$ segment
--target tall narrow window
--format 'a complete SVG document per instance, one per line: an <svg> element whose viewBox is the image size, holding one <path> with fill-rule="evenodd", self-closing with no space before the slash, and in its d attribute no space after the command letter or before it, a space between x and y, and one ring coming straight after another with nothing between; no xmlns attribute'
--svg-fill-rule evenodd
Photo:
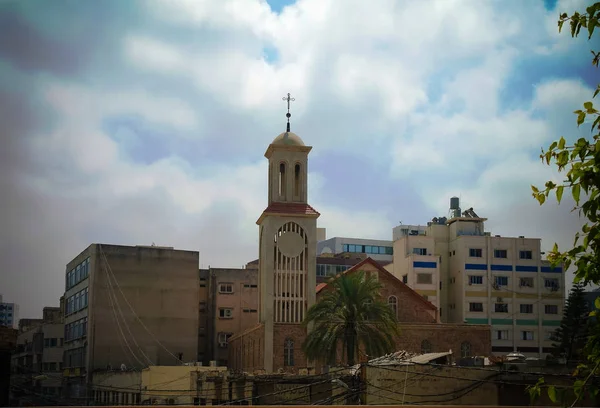
<svg viewBox="0 0 600 408"><path fill-rule="evenodd" d="M427 340L423 340L421 343L421 353L424 354L431 353L432 351L432 347L431 343Z"/></svg>
<svg viewBox="0 0 600 408"><path fill-rule="evenodd" d="M284 347L284 366L294 366L294 341L289 338L285 340Z"/></svg>
<svg viewBox="0 0 600 408"><path fill-rule="evenodd" d="M389 296L388 300L388 304L389 306L393 311L395 316L397 317L397 298L394 296Z"/></svg>
<svg viewBox="0 0 600 408"><path fill-rule="evenodd" d="M299 198L300 196L300 192L301 168L300 164L296 164L295 166L294 185L294 197Z"/></svg>
<svg viewBox="0 0 600 408"><path fill-rule="evenodd" d="M471 345L470 343L465 341L461 345L461 357L464 358L471 357Z"/></svg>
<svg viewBox="0 0 600 408"><path fill-rule="evenodd" d="M285 190L286 182L285 177L286 167L284 163L280 163L279 174L279 180L278 186L279 192L279 196L285 196Z"/></svg>

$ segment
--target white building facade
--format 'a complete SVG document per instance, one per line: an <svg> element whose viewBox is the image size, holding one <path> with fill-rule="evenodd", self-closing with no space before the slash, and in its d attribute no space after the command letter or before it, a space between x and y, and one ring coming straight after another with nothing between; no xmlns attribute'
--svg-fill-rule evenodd
<svg viewBox="0 0 600 408"><path fill-rule="evenodd" d="M560 324L564 302L565 275L562 268L551 268L549 262L542 260L541 240L536 238L492 236L484 230L485 218L478 217L471 209L461 214L459 207L450 219L442 218L432 220L426 228L405 226L396 227L394 234L394 263L385 267L439 308L442 322L455 323L488 324L492 326L492 351L498 355L516 351L531 356L542 357L549 353L551 345L550 335ZM396 230L402 227L404 234Z"/></svg>

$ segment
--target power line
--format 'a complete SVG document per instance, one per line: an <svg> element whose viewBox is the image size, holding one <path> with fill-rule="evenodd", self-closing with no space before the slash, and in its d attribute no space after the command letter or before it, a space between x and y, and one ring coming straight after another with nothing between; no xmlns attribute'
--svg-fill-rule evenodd
<svg viewBox="0 0 600 408"><path fill-rule="evenodd" d="M101 244L98 244L100 252L104 259L110 273L113 278L118 289L126 303L129 307L133 315L142 326L148 333L157 344L178 361L183 364L185 363L177 357L160 342L157 337L153 334L139 317L131 304L128 300L120 286L110 265Z"/></svg>

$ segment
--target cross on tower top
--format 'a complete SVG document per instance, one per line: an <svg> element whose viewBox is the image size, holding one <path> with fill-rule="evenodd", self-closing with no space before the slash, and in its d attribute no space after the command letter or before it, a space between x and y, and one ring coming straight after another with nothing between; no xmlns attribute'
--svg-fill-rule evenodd
<svg viewBox="0 0 600 408"><path fill-rule="evenodd" d="M287 128L286 132L290 132L290 119L291 115L290 110L290 102L296 101L295 100L295 98L292 98L290 93L287 93L287 97L283 97L282 99L283 101L287 101L287 115L286 113L287 121Z"/></svg>

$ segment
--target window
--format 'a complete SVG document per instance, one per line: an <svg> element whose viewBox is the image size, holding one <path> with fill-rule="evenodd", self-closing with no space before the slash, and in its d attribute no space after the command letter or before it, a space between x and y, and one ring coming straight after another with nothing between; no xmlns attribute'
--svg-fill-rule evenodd
<svg viewBox="0 0 600 408"><path fill-rule="evenodd" d="M545 305L545 314L551 314L555 315L558 314L558 306L556 305Z"/></svg>
<svg viewBox="0 0 600 408"><path fill-rule="evenodd" d="M466 358L471 356L471 345L470 343L466 341L461 344L461 356L462 358Z"/></svg>
<svg viewBox="0 0 600 408"><path fill-rule="evenodd" d="M388 299L388 304L393 311L395 316L397 316L397 300L396 296L389 296Z"/></svg>
<svg viewBox="0 0 600 408"><path fill-rule="evenodd" d="M509 331L507 330L496 330L495 333L495 339L500 340L508 340L509 338Z"/></svg>
<svg viewBox="0 0 600 408"><path fill-rule="evenodd" d="M524 287L533 288L534 286L534 281L532 277L521 277L519 281L519 285L520 287Z"/></svg>
<svg viewBox="0 0 600 408"><path fill-rule="evenodd" d="M482 249L478 248L470 248L469 251L469 255L470 257L481 258L482 256Z"/></svg>
<svg viewBox="0 0 600 408"><path fill-rule="evenodd" d="M233 316L233 309L229 308L220 308L219 311L219 317L222 318L232 318Z"/></svg>
<svg viewBox="0 0 600 408"><path fill-rule="evenodd" d="M473 276L469 276L469 284L472 285L479 285L483 284L483 276L477 276L471 275Z"/></svg>
<svg viewBox="0 0 600 408"><path fill-rule="evenodd" d="M278 192L280 197L285 195L286 179L285 174L286 176L286 166L284 163L280 163L279 173L278 182Z"/></svg>
<svg viewBox="0 0 600 408"><path fill-rule="evenodd" d="M234 285L231 283L220 283L219 286L219 292L222 293L230 294L234 292L233 289Z"/></svg>
<svg viewBox="0 0 600 408"><path fill-rule="evenodd" d="M431 353L432 351L432 347L431 343L427 340L423 340L421 343L421 352L422 354Z"/></svg>
<svg viewBox="0 0 600 408"><path fill-rule="evenodd" d="M521 331L521 340L533 340L534 338L533 331Z"/></svg>
<svg viewBox="0 0 600 408"><path fill-rule="evenodd" d="M472 312L483 312L483 304L480 302L472 302L470 303L469 304L469 311Z"/></svg>
<svg viewBox="0 0 600 408"><path fill-rule="evenodd" d="M284 343L284 366L294 366L294 342L291 338L287 338Z"/></svg>
<svg viewBox="0 0 600 408"><path fill-rule="evenodd" d="M347 244L343 244L342 247L342 252L349 252L349 245Z"/></svg>
<svg viewBox="0 0 600 408"><path fill-rule="evenodd" d="M544 338L544 340L550 341L554 341L555 339L555 331L551 330L547 330L549 331L545 331Z"/></svg>
<svg viewBox="0 0 600 408"><path fill-rule="evenodd" d="M503 249L495 249L494 252L494 258L499 258L503 259L507 258L507 250Z"/></svg>
<svg viewBox="0 0 600 408"><path fill-rule="evenodd" d="M294 179L294 197L299 197L300 195L301 175L301 168L300 164L296 164L295 166Z"/></svg>
<svg viewBox="0 0 600 408"><path fill-rule="evenodd" d="M531 260L532 258L532 251L528 250L523 250L519 252L519 255L520 259Z"/></svg>
<svg viewBox="0 0 600 408"><path fill-rule="evenodd" d="M408 282L408 277L407 275L403 275L402 278L402 282L405 284L409 283Z"/></svg>
<svg viewBox="0 0 600 408"><path fill-rule="evenodd" d="M494 281L497 286L508 286L508 277L504 276L496 276Z"/></svg>
<svg viewBox="0 0 600 408"><path fill-rule="evenodd" d="M201 301L199 304L199 311L201 312L205 312L206 310L206 303L205 301Z"/></svg>
<svg viewBox="0 0 600 408"><path fill-rule="evenodd" d="M533 313L533 304L521 304L520 307L520 313L529 314Z"/></svg>
<svg viewBox="0 0 600 408"><path fill-rule="evenodd" d="M413 248L413 254L422 255L427 255L427 249L425 248Z"/></svg>
<svg viewBox="0 0 600 408"><path fill-rule="evenodd" d="M200 287L206 287L206 283L207 279L205 278L200 278Z"/></svg>
<svg viewBox="0 0 600 408"><path fill-rule="evenodd" d="M320 277L324 277L327 276L326 273L326 266L328 265L318 264L317 265L316 275Z"/></svg>
<svg viewBox="0 0 600 408"><path fill-rule="evenodd" d="M495 303L495 312L498 313L508 313L508 304L504 303Z"/></svg>
<svg viewBox="0 0 600 408"><path fill-rule="evenodd" d="M243 312L248 313L255 313L258 311L255 309L245 308L244 307Z"/></svg>
<svg viewBox="0 0 600 408"><path fill-rule="evenodd" d="M257 288L257 285L255 284L244 284L244 288Z"/></svg>
<svg viewBox="0 0 600 408"><path fill-rule="evenodd" d="M218 342L221 347L227 347L228 342L230 338L232 335L232 333L219 332L217 338L218 338Z"/></svg>
<svg viewBox="0 0 600 408"><path fill-rule="evenodd" d="M420 273L418 274L417 275L417 284L431 284L432 282L432 274Z"/></svg>
<svg viewBox="0 0 600 408"><path fill-rule="evenodd" d="M554 290L558 290L559 286L559 282L558 279L554 278L545 278L544 280L544 284L545 288L553 289Z"/></svg>

